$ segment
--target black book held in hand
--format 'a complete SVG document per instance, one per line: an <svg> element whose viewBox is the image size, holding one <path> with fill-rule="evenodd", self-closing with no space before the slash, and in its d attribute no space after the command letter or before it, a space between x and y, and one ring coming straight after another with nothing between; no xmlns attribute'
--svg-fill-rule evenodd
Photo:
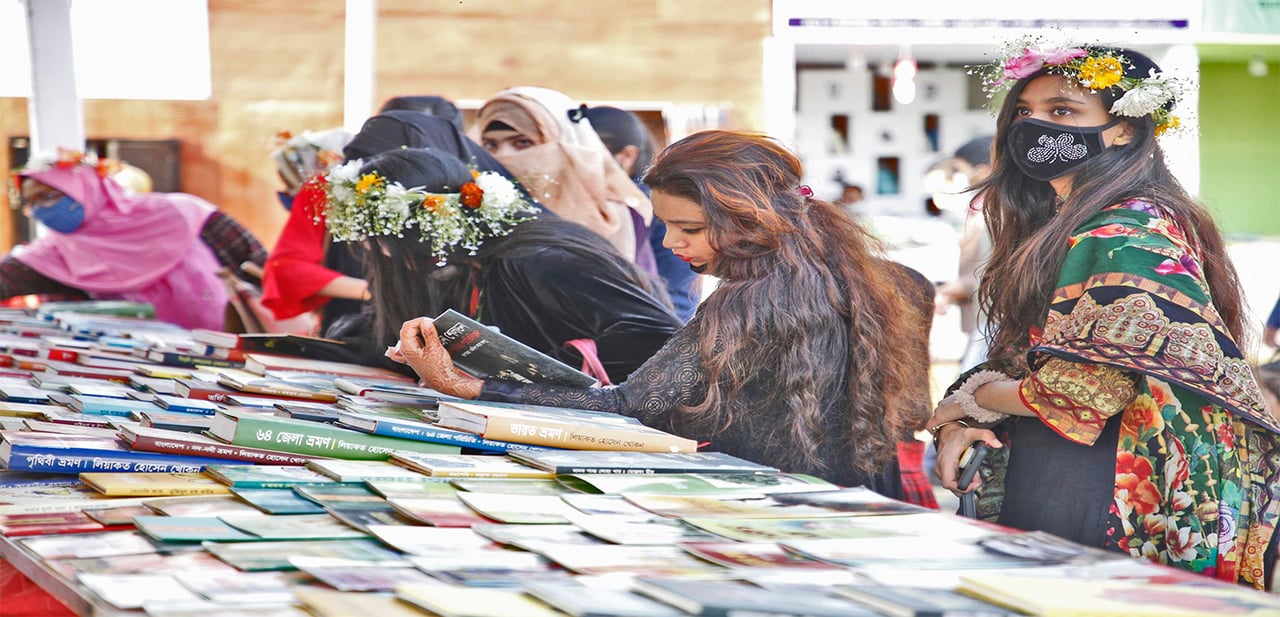
<svg viewBox="0 0 1280 617"><path fill-rule="evenodd" d="M590 387L598 384L596 379L562 362L451 309L434 319L434 324L443 345L449 352L457 367L478 378L489 378L526 383L545 383L575 387Z"/></svg>

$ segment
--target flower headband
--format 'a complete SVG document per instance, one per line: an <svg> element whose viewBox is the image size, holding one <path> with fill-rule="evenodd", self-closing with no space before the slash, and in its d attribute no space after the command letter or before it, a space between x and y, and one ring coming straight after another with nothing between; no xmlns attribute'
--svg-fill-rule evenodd
<svg viewBox="0 0 1280 617"><path fill-rule="evenodd" d="M122 170L122 164L115 159L105 158L99 158L95 152L87 152L59 147L55 154L45 153L34 153L20 172L24 174L44 172L54 168L67 169L80 165L85 165L94 167L100 177L106 178Z"/></svg>
<svg viewBox="0 0 1280 617"><path fill-rule="evenodd" d="M1053 45L1035 36L1013 40L1005 44L996 62L970 67L970 73L979 75L989 98L1009 90L1014 82L1043 70L1068 77L1094 92L1114 87L1124 92L1111 106L1110 114L1131 117L1152 116L1157 136L1181 126L1181 120L1170 112L1172 105L1186 87L1183 81L1152 68L1147 77L1137 78L1124 75L1125 68L1134 66L1131 60L1115 50L1083 46Z"/></svg>
<svg viewBox="0 0 1280 617"><path fill-rule="evenodd" d="M492 172L472 172L473 181L463 185L457 193L428 193L419 187L407 189L397 182L391 182L376 172L358 174L363 161L355 160L331 169L324 177L323 185L327 198L324 216L330 234L338 241L360 241L372 236L403 237L406 229L416 226L421 230L420 242L430 240L432 253L443 266L450 251L461 248L473 256L486 239L509 235L525 214L537 212L537 208L524 199L513 183L502 175Z"/></svg>

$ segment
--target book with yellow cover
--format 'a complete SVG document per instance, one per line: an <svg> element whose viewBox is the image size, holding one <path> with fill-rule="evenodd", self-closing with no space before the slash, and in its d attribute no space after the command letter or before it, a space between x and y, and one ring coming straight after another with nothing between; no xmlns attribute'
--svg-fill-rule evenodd
<svg viewBox="0 0 1280 617"><path fill-rule="evenodd" d="M170 496L193 495L230 494L228 487L202 472L193 473L179 472L84 472L79 475L82 482L107 496Z"/></svg>
<svg viewBox="0 0 1280 617"><path fill-rule="evenodd" d="M1020 611L1044 617L1185 617L1215 615L1230 615L1240 617L1280 617L1280 602L1272 595L1246 588L1205 579L1203 584L1165 584L1138 580L1071 578L1055 578L1035 576L1021 576L994 572L962 575L958 589L961 593Z"/></svg>

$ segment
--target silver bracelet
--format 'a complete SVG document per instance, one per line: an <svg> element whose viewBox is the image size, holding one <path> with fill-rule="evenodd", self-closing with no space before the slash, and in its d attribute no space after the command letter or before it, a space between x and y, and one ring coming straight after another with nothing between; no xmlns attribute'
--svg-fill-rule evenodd
<svg viewBox="0 0 1280 617"><path fill-rule="evenodd" d="M979 422L987 423L999 421L1009 415L1000 412L983 408L976 402L975 393L977 389L986 384L1009 379L1007 375L997 371L983 370L973 374L953 392L942 400L939 404L950 403L956 403L967 417Z"/></svg>

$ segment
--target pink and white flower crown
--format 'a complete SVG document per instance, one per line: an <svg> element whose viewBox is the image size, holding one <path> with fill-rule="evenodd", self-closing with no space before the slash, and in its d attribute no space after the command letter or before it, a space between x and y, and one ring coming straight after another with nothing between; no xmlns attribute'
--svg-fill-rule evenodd
<svg viewBox="0 0 1280 617"><path fill-rule="evenodd" d="M991 98L1008 91L1016 81L1034 74L1042 69L1070 78L1092 92L1117 87L1124 92L1112 105L1109 113L1120 116L1135 117L1152 116L1157 136L1181 126L1181 120L1168 109L1188 87L1185 82L1152 68L1146 77L1136 78L1125 75L1125 68L1132 66L1132 62L1116 50L1083 45L1055 44L1038 37L1025 37L1006 42L995 62L971 67L969 73L981 76L984 91Z"/></svg>

